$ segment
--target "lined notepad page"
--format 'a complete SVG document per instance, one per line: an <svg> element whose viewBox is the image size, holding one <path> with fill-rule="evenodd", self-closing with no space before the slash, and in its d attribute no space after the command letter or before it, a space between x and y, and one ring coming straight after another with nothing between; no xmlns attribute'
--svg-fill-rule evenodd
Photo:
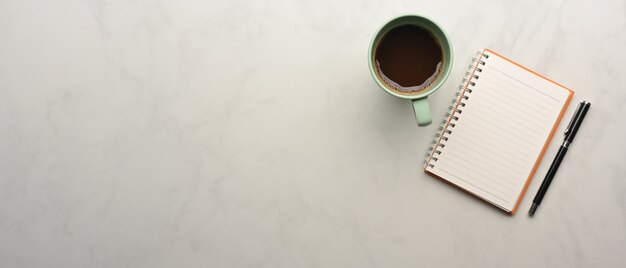
<svg viewBox="0 0 626 268"><path fill-rule="evenodd" d="M548 143L573 92L526 69L486 49L480 59L486 63L478 66L483 71L474 73L480 77L472 79L475 85L468 84L467 88L472 91L465 94L469 99L463 101L462 114L455 113L458 117L453 128L448 128L451 132L447 136L444 147L439 149L440 153L434 166L427 166L426 170L464 189L509 212L515 209Z"/></svg>

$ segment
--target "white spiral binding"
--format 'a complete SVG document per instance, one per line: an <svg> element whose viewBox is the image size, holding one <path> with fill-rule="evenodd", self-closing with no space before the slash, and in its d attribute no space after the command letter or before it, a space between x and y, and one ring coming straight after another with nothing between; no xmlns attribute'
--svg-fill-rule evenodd
<svg viewBox="0 0 626 268"><path fill-rule="evenodd" d="M462 114L464 108L472 92L473 88L476 84L476 80L480 78L480 74L483 70L483 66L486 64L485 59L489 59L489 55L485 54L481 51L478 51L472 60L472 64L467 67L465 75L457 89L455 96L452 100L445 115L436 131L428 151L425 156L424 164L424 168L430 167L434 168L435 164L432 162L437 162L448 140L459 120L459 115Z"/></svg>

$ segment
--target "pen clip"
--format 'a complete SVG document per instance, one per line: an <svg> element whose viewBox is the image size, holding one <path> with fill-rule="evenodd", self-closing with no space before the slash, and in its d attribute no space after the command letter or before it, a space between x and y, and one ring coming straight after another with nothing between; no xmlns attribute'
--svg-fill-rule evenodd
<svg viewBox="0 0 626 268"><path fill-rule="evenodd" d="M577 107L575 112L566 129L564 134L567 136L571 132L571 128L574 122L578 117L578 115L583 105L583 102L581 102Z"/></svg>

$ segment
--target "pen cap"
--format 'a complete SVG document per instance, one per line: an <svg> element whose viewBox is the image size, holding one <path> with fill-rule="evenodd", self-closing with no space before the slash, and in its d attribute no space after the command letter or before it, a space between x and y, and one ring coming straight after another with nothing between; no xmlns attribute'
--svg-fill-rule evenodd
<svg viewBox="0 0 626 268"><path fill-rule="evenodd" d="M591 104L590 103L586 101L582 101L578 106L574 114L574 115L565 131L565 140L571 143L573 140L582 122L585 117L587 112L589 109Z"/></svg>

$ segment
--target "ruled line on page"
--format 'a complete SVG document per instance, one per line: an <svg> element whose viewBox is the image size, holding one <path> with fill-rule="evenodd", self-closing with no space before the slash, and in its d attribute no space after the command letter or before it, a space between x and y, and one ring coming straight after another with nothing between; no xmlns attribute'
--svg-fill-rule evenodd
<svg viewBox="0 0 626 268"><path fill-rule="evenodd" d="M481 86L485 87L491 90L497 90L498 88L504 91L510 91L511 89L501 85L500 83L490 80L481 80ZM545 104L540 104L535 101L530 102L523 102L528 103L532 105L532 107L527 107L537 113L542 114L551 113L550 109L543 106L541 106ZM503 97L508 100L507 103L517 103L521 104L520 100L521 96L512 94L503 94L499 97Z"/></svg>
<svg viewBox="0 0 626 268"><path fill-rule="evenodd" d="M475 172L471 172L472 175L465 174L463 181L467 182L479 187L483 191L491 193L498 196L503 199L507 199L506 197L512 193L506 192L501 189L496 188L493 183L483 181L479 179L481 177L475 175ZM456 172L453 174L459 174L461 166L444 164L439 166L440 170L443 166L444 169L448 169ZM451 173L453 172L448 172Z"/></svg>
<svg viewBox="0 0 626 268"><path fill-rule="evenodd" d="M547 123L546 118L539 116L549 113L547 112L539 112L528 106L522 107L522 102L516 101L502 100L504 99L500 97L509 97L506 95L490 92L496 89L491 88L485 84L481 84L481 91L476 91L476 95L477 94L488 96L488 99L491 99L495 106L499 107L504 110L507 109L506 106L510 106L511 110L507 110L510 112L514 110L517 116L528 116L528 118L521 118L525 120L524 121L532 123L536 122Z"/></svg>
<svg viewBox="0 0 626 268"><path fill-rule="evenodd" d="M535 152L532 148L532 144L518 139L513 135L504 134L493 131L485 131L480 125L490 125L484 121L475 119L464 119L463 122L459 122L454 135L455 136L462 137L457 139L463 139L471 132L470 136L481 142L480 144L486 143L488 141L492 141L496 142L500 145L497 152L505 151L517 154L521 159L530 158Z"/></svg>
<svg viewBox="0 0 626 268"><path fill-rule="evenodd" d="M549 95L544 92L539 90L534 87L531 86L524 82L517 79L518 78L513 77L506 73L505 73L497 68L490 68L509 78L533 90L533 92L536 92L541 94L552 99L554 102L558 102L558 99L554 98L554 97Z"/></svg>
<svg viewBox="0 0 626 268"><path fill-rule="evenodd" d="M479 114L471 118L474 118L486 122L492 123L496 125L496 129L502 129L506 128L511 129L516 131L514 132L510 132L511 136L513 136L522 141L524 141L530 145L532 145L534 141L529 140L528 137L525 137L517 133L526 133L525 130L511 124L511 122L505 120L500 118L492 113L485 112L483 107L479 107L478 105L473 105L475 106L471 108L477 107L471 111L474 111ZM468 103L465 108L464 113L470 106ZM469 117L467 114L469 114L469 111L465 116Z"/></svg>
<svg viewBox="0 0 626 268"><path fill-rule="evenodd" d="M542 137L540 130L545 122L532 122L531 124L535 126L535 128L525 128L528 119L522 117L520 111L513 108L513 106L499 98L494 99L483 94L488 88L482 86L482 84L477 84L474 88L469 98L474 99L472 103L466 103L466 109L470 106L476 106L476 110L486 114L503 124L522 133L527 132L526 130L530 131L535 135L533 138ZM515 94L514 92L500 92L495 94L499 95L510 94L508 95ZM502 107L502 105L510 107Z"/></svg>
<svg viewBox="0 0 626 268"><path fill-rule="evenodd" d="M457 139L451 140L451 142L457 143L471 150L476 150L476 152L484 156L493 161L501 164L501 165L506 167L517 173L523 172L525 166L518 164L520 163L505 157L502 156L505 156L499 152L502 150L491 150L487 148L484 144L480 144L475 141L461 138ZM477 145L473 148L467 144ZM489 152L488 154L481 151L483 150ZM498 156L498 158L492 158L492 156ZM501 159L505 159L507 161L502 161ZM480 150L477 149L480 148Z"/></svg>
<svg viewBox="0 0 626 268"><path fill-rule="evenodd" d="M467 181L459 177L454 174L449 172L444 169L440 168L440 170L455 178L468 184L472 186L477 189L478 189L490 195L507 203L511 202L505 198L490 192L476 185L469 181Z"/></svg>
<svg viewBox="0 0 626 268"><path fill-rule="evenodd" d="M479 149L470 147L467 143L462 143L458 141L454 140L450 140L452 144L453 143L457 144L457 146L461 146L461 147L469 149L472 153L473 154L477 153L483 156L484 157L480 160L491 160L488 162L494 162L499 164L501 165L497 165L491 166L496 169L501 171L510 176L514 177L516 177L508 172L519 173L522 171L517 170L521 167L518 165L513 166L515 167L511 167L511 165L505 163L498 158L502 158L501 157L497 157L495 158L491 156L501 156L498 154L492 153L488 154L483 152ZM500 167L505 167L510 170L506 170L505 169Z"/></svg>
<svg viewBox="0 0 626 268"><path fill-rule="evenodd" d="M497 84L501 88L506 89L506 91L511 91L515 92L517 97L521 100L532 100L542 103L540 104L544 109L551 110L547 107L550 107L556 103L551 98L546 98L546 94L538 94L534 92L527 87L521 87L520 84L507 78L509 77L499 75L497 72L491 72L492 75L485 80L489 83L493 84Z"/></svg>
<svg viewBox="0 0 626 268"><path fill-rule="evenodd" d="M482 169L479 171L475 169L471 169L468 165L473 164L466 161L462 162L467 164L462 164L459 160L459 158L448 156L448 158L451 162L454 158L454 165L464 169L467 176L474 174L473 179L479 181L484 184L497 190L504 194L511 194L515 189L517 185L509 183L509 181L503 180L498 180L493 178L495 178L493 173L486 169ZM496 184L503 189L496 189ZM444 161L441 165L447 165ZM484 174L488 172L490 174Z"/></svg>
<svg viewBox="0 0 626 268"><path fill-rule="evenodd" d="M521 156L530 157L529 154L533 152L529 149L521 146L511 146L512 142L506 143L500 140L501 139L496 139L488 134L485 134L486 137L479 137L473 133L477 133L473 126L468 125L464 125L463 128L466 129L471 129L475 131L467 131L462 134L464 135L459 135L459 137L470 140L464 137L470 137L474 138L473 140L485 142L485 138L488 137L487 141L496 141L500 147L497 147L493 144L487 142L486 144L490 145L492 148L501 150L505 149L508 151L514 150L515 152L510 155L516 158L520 161L526 160ZM526 150L526 152L519 151L521 150L519 149Z"/></svg>
<svg viewBox="0 0 626 268"><path fill-rule="evenodd" d="M471 97L477 97L482 99L487 104L482 106L488 109L494 113L499 113L503 117L507 118L509 122L516 122L516 125L522 125L531 124L539 128L543 127L541 124L527 119L522 116L527 114L527 112L523 110L513 109L510 107L505 107L500 104L506 103L501 100L495 99L495 100L491 97L486 97L482 95L484 87L482 86L479 88L482 90L476 90L471 93L476 95ZM529 129L538 135L542 134L533 129ZM542 119L542 123L546 123Z"/></svg>

